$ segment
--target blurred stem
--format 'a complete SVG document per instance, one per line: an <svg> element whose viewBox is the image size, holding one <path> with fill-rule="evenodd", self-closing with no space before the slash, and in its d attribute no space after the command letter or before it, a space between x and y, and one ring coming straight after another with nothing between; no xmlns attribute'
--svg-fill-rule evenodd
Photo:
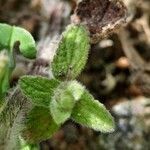
<svg viewBox="0 0 150 150"><path fill-rule="evenodd" d="M26 114L29 106L27 103L26 98L24 98L18 88L17 86L8 97L7 100L7 102L3 110L0 114L0 150L20 150L19 143L19 138L20 132L22 128L22 123L24 116L25 112Z"/></svg>
<svg viewBox="0 0 150 150"><path fill-rule="evenodd" d="M8 55L9 60L8 63L4 69L5 69L5 71L1 85L0 90L1 88L1 93L0 93L3 97L5 95L10 87L10 78L13 71L15 67L15 61L13 51L13 49L12 49L10 50L9 50L7 55Z"/></svg>

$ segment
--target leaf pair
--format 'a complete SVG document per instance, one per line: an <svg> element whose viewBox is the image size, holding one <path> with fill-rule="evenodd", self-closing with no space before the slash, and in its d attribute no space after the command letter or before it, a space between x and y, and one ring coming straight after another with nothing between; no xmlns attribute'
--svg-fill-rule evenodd
<svg viewBox="0 0 150 150"><path fill-rule="evenodd" d="M81 85L77 81L61 82L59 85L58 81L53 79L49 80L45 78L41 77L31 77L26 76L21 78L20 82L20 86L24 94L30 99L34 106L34 107L29 114L25 123L25 129L23 132L24 137L31 142L35 142L40 141L52 136L52 134L58 130L62 123L69 119L69 118L80 124L94 129L98 131L107 132L112 132L114 129L114 124L113 119L110 114L103 105L96 101L88 91ZM51 85L54 84L54 86ZM55 80L55 85L54 83Z"/></svg>
<svg viewBox="0 0 150 150"><path fill-rule="evenodd" d="M54 134L59 128L59 125L56 124L53 119L50 113L49 108L50 102L52 98L53 92L54 94L54 89L59 85L59 81L55 80L54 79L50 80L46 78L33 76L23 76L19 81L20 86L23 93L31 101L33 105L33 107L27 116L23 124L24 128L22 132L22 135L28 142L33 143L41 141L48 138Z"/></svg>
<svg viewBox="0 0 150 150"><path fill-rule="evenodd" d="M25 139L29 140L29 142L37 142L46 139L56 132L63 123L69 119L71 119L80 124L94 129L98 131L107 132L112 132L114 129L114 122L111 114L107 111L105 107L93 98L93 97L81 84L74 80L80 73L84 67L86 63L88 55L90 45L89 44L89 36L87 31L84 26L78 25L70 25L67 29L63 34L60 42L57 49L56 54L52 63L52 69L55 79L50 80L46 78L40 77L26 76L21 78L19 82L22 92L29 98L32 103L34 107L29 113L25 122L25 127L23 131L23 135Z"/></svg>

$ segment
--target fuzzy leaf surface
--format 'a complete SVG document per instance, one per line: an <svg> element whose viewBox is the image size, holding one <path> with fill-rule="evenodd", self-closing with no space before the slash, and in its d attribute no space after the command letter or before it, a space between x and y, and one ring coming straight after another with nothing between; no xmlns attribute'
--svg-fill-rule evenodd
<svg viewBox="0 0 150 150"><path fill-rule="evenodd" d="M62 38L59 44L56 54L52 63L52 69L54 76L58 79L63 80L67 78L68 79L75 79L80 73L84 67L87 61L90 44L89 36L87 31L83 26L79 25L70 25L70 27L69 25L64 33L63 32Z"/></svg>
<svg viewBox="0 0 150 150"><path fill-rule="evenodd" d="M84 92L85 88L85 87L78 82L79 81L73 80L71 82L70 80L67 84L67 87L66 87L68 91L70 91L73 96L76 102L77 101L81 98L81 97Z"/></svg>
<svg viewBox="0 0 150 150"><path fill-rule="evenodd" d="M49 107L51 99L53 95L53 93L55 89L59 84L59 81L58 81L54 79L52 79L50 80L44 77L34 76L26 76L22 77L19 81L19 84L24 95L28 97L34 105L40 106Z"/></svg>
<svg viewBox="0 0 150 150"><path fill-rule="evenodd" d="M62 92L58 91L60 92L57 91L57 94L55 94L50 104L50 108L51 114L53 118L58 125L61 124L63 124L66 120L70 118L72 111L73 108L75 103L74 100L74 99L70 92L66 91L60 91Z"/></svg>
<svg viewBox="0 0 150 150"><path fill-rule="evenodd" d="M94 99L92 95L90 95L88 91L85 91L85 92L80 99L76 104L73 110L72 117L73 120L78 123L82 125L93 129L97 131L106 132L113 132L114 130L114 122L113 118L109 112L105 107L105 106L98 101Z"/></svg>
<svg viewBox="0 0 150 150"><path fill-rule="evenodd" d="M27 116L27 117L24 123L24 128L22 132L22 137L30 143L38 143L51 137L59 128L59 127L54 121L49 112L49 109L42 107L35 106L32 110L31 110Z"/></svg>
<svg viewBox="0 0 150 150"><path fill-rule="evenodd" d="M53 117L53 118L57 124L63 124L66 120L70 118L73 108L74 107L76 102L80 99L81 96L84 91L84 87L76 81L70 81L68 82L62 82L55 91L54 94L54 95L50 104L50 110Z"/></svg>

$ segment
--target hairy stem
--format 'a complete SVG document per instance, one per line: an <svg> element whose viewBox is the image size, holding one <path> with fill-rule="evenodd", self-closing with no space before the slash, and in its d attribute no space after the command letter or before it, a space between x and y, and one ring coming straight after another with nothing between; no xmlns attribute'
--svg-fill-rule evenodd
<svg viewBox="0 0 150 150"><path fill-rule="evenodd" d="M25 114L27 111L27 107L31 106L27 103L26 98L23 97L20 92L18 88L16 88L8 97L7 103L6 106L2 112L1 111L0 118L0 149L3 150L17 150L19 145L19 133L22 127L22 125L21 125Z"/></svg>

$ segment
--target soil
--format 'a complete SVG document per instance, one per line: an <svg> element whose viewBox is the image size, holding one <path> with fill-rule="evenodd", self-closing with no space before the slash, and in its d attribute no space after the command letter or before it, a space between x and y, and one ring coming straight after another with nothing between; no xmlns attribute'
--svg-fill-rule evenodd
<svg viewBox="0 0 150 150"><path fill-rule="evenodd" d="M118 30L103 38L97 44L91 44L91 48L88 61L86 67L78 78L94 96L95 98L100 100L113 114L116 119L116 132L110 135L97 132L69 121L50 139L41 143L41 150L102 150L129 150L146 150L150 149L149 140L150 142L150 109L149 105L150 97L150 0L123 0L127 8L128 16L126 21ZM15 85L20 77L25 74L39 74L47 77L47 72L42 71L49 66L47 65L52 58L53 49L56 48L57 42L62 32L67 25L71 23L71 17L73 14L77 4L76 0L0 0L0 22L8 23L8 24L20 26L31 32L38 45L38 55L36 61L30 61L20 57L19 52L17 52L17 66L12 76L11 83L12 87ZM129 107L130 104L136 107L131 107L130 110L126 110L125 106ZM48 58L43 57L43 53L47 54ZM133 113L133 108L137 108L136 113ZM120 111L116 111L116 107L119 108ZM129 114L125 116L123 112L128 113Z"/></svg>

